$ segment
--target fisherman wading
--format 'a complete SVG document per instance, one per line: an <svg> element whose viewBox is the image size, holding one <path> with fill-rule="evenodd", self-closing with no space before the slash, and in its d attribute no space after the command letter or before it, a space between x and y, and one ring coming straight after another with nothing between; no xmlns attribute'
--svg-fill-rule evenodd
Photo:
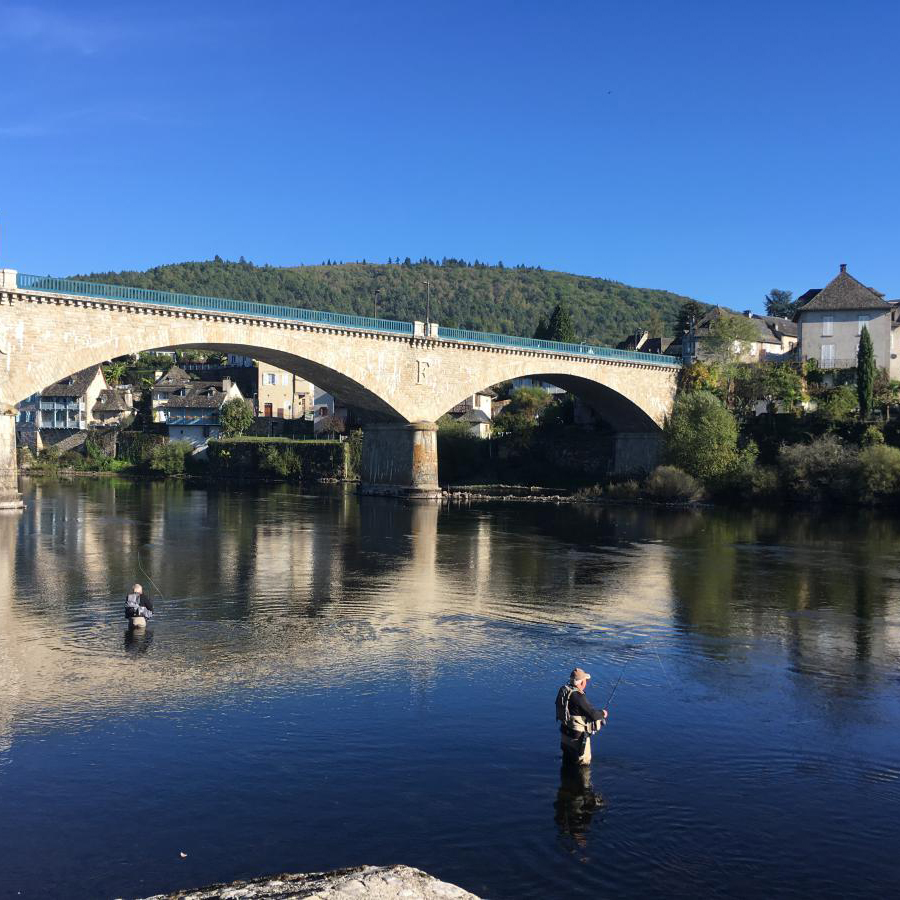
<svg viewBox="0 0 900 900"><path fill-rule="evenodd" d="M590 735L597 733L608 721L608 713L606 709L598 710L589 702L584 693L587 683L591 676L580 668L575 668L571 673L569 681L559 689L556 700L556 718L560 722L561 746L565 762L582 765L589 765L591 761Z"/></svg>
<svg viewBox="0 0 900 900"><path fill-rule="evenodd" d="M145 627L148 619L152 618L153 604L149 597L144 594L142 586L136 583L126 598L125 609L126 618L131 628L140 628Z"/></svg>

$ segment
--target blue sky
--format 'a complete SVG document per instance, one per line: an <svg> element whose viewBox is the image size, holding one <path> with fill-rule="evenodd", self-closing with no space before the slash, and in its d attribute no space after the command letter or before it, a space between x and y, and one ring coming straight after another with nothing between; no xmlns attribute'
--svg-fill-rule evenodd
<svg viewBox="0 0 900 900"><path fill-rule="evenodd" d="M6 3L0 0L3 71L0 95L0 263L28 272L61 274L128 268L219 256L279 264L428 255L530 264L668 289L737 308L761 308L763 294L774 286L799 292L826 283L846 261L851 273L892 297L900 297L900 72L896 56L900 2L578 2L350 2Z"/></svg>

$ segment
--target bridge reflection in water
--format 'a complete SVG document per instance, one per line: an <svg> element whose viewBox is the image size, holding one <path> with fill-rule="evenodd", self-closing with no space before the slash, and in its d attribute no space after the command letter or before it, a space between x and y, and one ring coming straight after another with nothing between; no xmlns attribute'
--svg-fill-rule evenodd
<svg viewBox="0 0 900 900"><path fill-rule="evenodd" d="M837 842L846 862L835 888L852 894L854 874L865 868L873 893L885 892L896 870L889 849L900 836L893 811L900 800L900 718L894 690L900 655L899 524L876 516L818 519L765 513L664 512L622 507L529 505L462 508L403 504L334 490L313 495L288 486L222 491L175 482L82 481L26 483L26 511L0 518L0 785L5 803L0 832L5 884L21 891L39 869L59 897L136 895L229 877L402 858L489 896L698 895L727 883L759 885L759 897L793 884L798 895L825 894L817 859ZM551 704L559 683L576 661L592 671L591 697L601 703L627 661L608 727L596 741L593 774L561 772ZM138 557L164 593L146 635L127 635L123 620L123 591L140 574ZM45 854L41 836L77 820L60 852ZM122 831L135 828L147 842L138 868ZM187 842L193 869L177 869L179 841ZM146 790L135 790L134 765L146 768Z"/></svg>

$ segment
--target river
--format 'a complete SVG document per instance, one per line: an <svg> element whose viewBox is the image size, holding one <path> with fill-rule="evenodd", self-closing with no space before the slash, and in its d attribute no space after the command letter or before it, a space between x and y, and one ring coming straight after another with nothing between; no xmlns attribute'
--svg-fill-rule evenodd
<svg viewBox="0 0 900 900"><path fill-rule="evenodd" d="M404 862L490 898L882 896L895 892L900 869L900 523L873 514L677 511L539 504L436 508L356 496L343 488L314 494L286 485L226 490L173 482L131 483L115 478L27 484L25 514L0 517L0 897L127 897L268 873ZM602 706L620 674L607 729L595 740L592 782L561 774L553 707L556 690L576 663L593 674L588 696ZM144 635L124 629L123 597L142 565L155 585L156 616Z"/></svg>

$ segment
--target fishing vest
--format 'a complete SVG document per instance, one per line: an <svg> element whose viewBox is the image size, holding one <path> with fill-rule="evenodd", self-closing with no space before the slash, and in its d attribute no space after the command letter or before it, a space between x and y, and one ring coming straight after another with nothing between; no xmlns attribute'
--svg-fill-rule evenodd
<svg viewBox="0 0 900 900"><path fill-rule="evenodd" d="M599 729L599 724L594 720L589 719L579 714L572 714L569 704L570 696L578 691L572 684L568 683L560 687L556 700L556 719L565 727L577 733L595 734Z"/></svg>
<svg viewBox="0 0 900 900"><path fill-rule="evenodd" d="M136 593L129 593L126 598L125 609L126 607L126 617L131 618L141 616L149 618L152 614L149 610L143 607L143 595Z"/></svg>

